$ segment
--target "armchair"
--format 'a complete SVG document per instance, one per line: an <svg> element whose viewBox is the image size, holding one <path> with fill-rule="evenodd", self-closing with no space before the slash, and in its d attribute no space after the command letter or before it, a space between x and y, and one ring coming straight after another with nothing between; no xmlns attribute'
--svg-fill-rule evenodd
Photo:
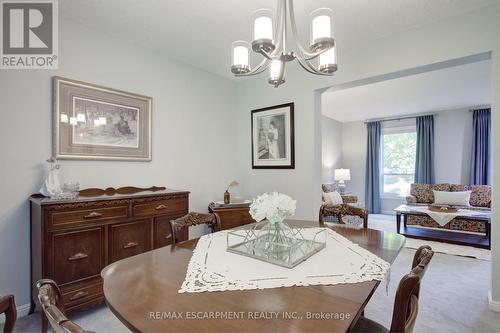
<svg viewBox="0 0 500 333"><path fill-rule="evenodd" d="M367 228L368 222L368 211L365 209L357 206L358 198L356 195L341 195L343 203L341 204L333 205L323 201L319 211L319 220L320 226L324 226L324 222L333 222L341 224L346 224L346 219L345 218L349 216L361 219L363 223L363 228ZM322 189L324 193L327 193L337 191L337 184L322 184Z"/></svg>

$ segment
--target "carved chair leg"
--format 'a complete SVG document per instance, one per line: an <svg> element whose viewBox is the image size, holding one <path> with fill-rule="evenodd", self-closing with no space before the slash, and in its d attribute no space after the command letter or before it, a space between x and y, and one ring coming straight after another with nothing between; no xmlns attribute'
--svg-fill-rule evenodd
<svg viewBox="0 0 500 333"><path fill-rule="evenodd" d="M47 333L48 329L48 320L43 310L41 312L41 333Z"/></svg>
<svg viewBox="0 0 500 333"><path fill-rule="evenodd" d="M8 304L7 309L3 308L2 311L5 309L5 320L4 331L5 333L9 333L13 332L14 327L17 317L17 312L14 297L12 296L8 296L8 297L3 299L3 300L7 300Z"/></svg>
<svg viewBox="0 0 500 333"><path fill-rule="evenodd" d="M368 228L368 216L364 215L366 216L363 216L363 228L366 229Z"/></svg>
<svg viewBox="0 0 500 333"><path fill-rule="evenodd" d="M324 227L325 226L324 224L323 211L324 210L320 209L319 216L319 225L320 227Z"/></svg>

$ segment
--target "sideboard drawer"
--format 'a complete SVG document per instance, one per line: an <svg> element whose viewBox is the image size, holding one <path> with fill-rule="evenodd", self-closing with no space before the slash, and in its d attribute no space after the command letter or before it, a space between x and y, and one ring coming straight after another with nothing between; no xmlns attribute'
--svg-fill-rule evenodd
<svg viewBox="0 0 500 333"><path fill-rule="evenodd" d="M103 231L101 227L79 231L52 234L51 241L52 254L51 256L52 274L53 278L59 285L84 279L99 276L104 264Z"/></svg>
<svg viewBox="0 0 500 333"><path fill-rule="evenodd" d="M111 207L91 209L81 210L66 211L56 212L51 213L51 217L50 219L52 227L64 227L75 224L80 224L85 223L87 224L95 222L100 222L104 220L118 219L122 219L128 217L128 206L119 206L115 207Z"/></svg>
<svg viewBox="0 0 500 333"><path fill-rule="evenodd" d="M129 223L112 225L110 228L109 241L110 243L109 247L110 253L110 263L151 250L151 220L148 219L144 220L139 220Z"/></svg>
<svg viewBox="0 0 500 333"><path fill-rule="evenodd" d="M65 308L70 308L77 305L85 302L92 299L100 297L103 293L102 282L98 282L94 284L66 291L63 289L62 293L64 305Z"/></svg>
<svg viewBox="0 0 500 333"><path fill-rule="evenodd" d="M172 214L178 212L187 212L188 207L188 203L186 198L176 198L170 199L166 198L164 199L156 200L148 202L143 202L133 203L133 212L134 216L142 216L159 215Z"/></svg>

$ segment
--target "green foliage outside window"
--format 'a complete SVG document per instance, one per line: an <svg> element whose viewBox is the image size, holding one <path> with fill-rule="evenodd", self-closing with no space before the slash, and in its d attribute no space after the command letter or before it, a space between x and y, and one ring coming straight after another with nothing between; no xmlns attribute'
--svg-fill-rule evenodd
<svg viewBox="0 0 500 333"><path fill-rule="evenodd" d="M405 133L384 134L383 138L383 161L384 183L384 193L405 194L409 193L409 188L414 179L414 174L416 154L416 132L409 132Z"/></svg>

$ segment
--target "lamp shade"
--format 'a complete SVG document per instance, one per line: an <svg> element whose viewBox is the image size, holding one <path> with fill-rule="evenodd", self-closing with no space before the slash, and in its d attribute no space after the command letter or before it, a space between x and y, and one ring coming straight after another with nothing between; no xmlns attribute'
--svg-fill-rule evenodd
<svg viewBox="0 0 500 333"><path fill-rule="evenodd" d="M334 177L335 181L340 181L351 180L350 169L335 169L334 172Z"/></svg>
<svg viewBox="0 0 500 333"><path fill-rule="evenodd" d="M267 9L259 9L253 14L254 20L254 41L264 39L269 40L273 40L273 15L271 10Z"/></svg>

